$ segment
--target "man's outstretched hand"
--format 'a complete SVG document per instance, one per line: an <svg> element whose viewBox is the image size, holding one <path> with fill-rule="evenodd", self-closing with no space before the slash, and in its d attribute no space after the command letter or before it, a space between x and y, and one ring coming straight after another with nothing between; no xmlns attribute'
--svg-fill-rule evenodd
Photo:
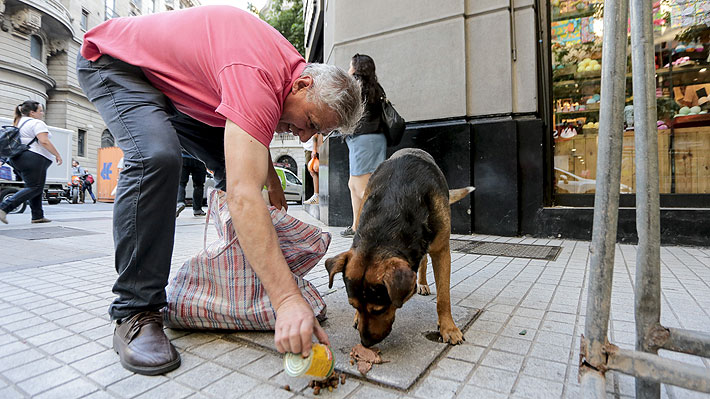
<svg viewBox="0 0 710 399"><path fill-rule="evenodd" d="M282 353L287 352L296 353L300 353L304 356L308 356L311 350L313 333L321 344L330 345L329 338L316 319L311 308L302 296L298 295L294 295L283 300L276 311L275 344L278 351Z"/></svg>

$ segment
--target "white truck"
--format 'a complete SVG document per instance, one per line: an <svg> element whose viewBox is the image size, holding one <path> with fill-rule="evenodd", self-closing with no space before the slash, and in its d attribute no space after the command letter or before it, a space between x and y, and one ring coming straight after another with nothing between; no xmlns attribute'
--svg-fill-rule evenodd
<svg viewBox="0 0 710 399"><path fill-rule="evenodd" d="M51 141L61 155L63 160L62 165L58 165L54 161L47 171L47 177L44 192L44 198L50 204L55 204L59 203L64 195L65 187L71 178L72 142L73 131L48 125L51 136ZM0 168L0 202L12 195L16 192L24 188L24 183L15 179L15 174L10 165L4 164ZM7 118L0 117L0 125L5 126L12 125L12 120ZM23 204L15 209L12 213L23 213L27 204Z"/></svg>

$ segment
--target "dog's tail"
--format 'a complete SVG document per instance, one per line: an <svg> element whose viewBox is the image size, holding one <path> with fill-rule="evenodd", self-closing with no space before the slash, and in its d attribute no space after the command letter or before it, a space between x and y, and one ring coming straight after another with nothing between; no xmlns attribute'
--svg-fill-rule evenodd
<svg viewBox="0 0 710 399"><path fill-rule="evenodd" d="M475 190L475 187L470 186L462 188L449 190L449 204L452 204L462 199Z"/></svg>

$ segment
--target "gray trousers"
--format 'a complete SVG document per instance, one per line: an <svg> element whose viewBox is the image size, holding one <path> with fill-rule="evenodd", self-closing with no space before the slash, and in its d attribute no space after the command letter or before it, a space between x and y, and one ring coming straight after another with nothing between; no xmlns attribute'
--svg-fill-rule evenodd
<svg viewBox="0 0 710 399"><path fill-rule="evenodd" d="M124 154L125 168L121 173L117 188L113 214L113 233L115 248L115 265L118 275L112 291L118 296L108 309L112 319L121 319L145 310L159 310L166 305L165 289L168 279L174 242L175 224L175 212L182 159L181 148L201 160L214 172L217 187L224 189L224 127L210 127L177 111L171 101L148 81L140 68L106 55L93 62L87 60L79 54L77 61L77 73L81 88L97 109Z"/></svg>

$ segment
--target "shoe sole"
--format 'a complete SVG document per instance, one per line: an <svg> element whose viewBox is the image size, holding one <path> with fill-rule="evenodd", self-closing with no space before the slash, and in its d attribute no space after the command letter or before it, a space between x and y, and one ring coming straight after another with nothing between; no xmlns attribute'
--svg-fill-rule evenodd
<svg viewBox="0 0 710 399"><path fill-rule="evenodd" d="M113 348L119 357L121 365L126 369L130 371L138 374L151 376L164 374L174 370L178 368L181 364L181 357L179 353L177 353L177 358L173 361L159 366L151 367L145 367L135 366L128 363L121 357L119 352L116 348L116 342L113 343ZM116 339L114 335L114 340Z"/></svg>
<svg viewBox="0 0 710 399"><path fill-rule="evenodd" d="M145 367L139 367L133 366L125 362L121 359L120 364L126 369L130 371L138 374L150 376L161 375L167 373L176 369L181 365L181 359L178 353L178 358L175 360L162 366L149 368Z"/></svg>

